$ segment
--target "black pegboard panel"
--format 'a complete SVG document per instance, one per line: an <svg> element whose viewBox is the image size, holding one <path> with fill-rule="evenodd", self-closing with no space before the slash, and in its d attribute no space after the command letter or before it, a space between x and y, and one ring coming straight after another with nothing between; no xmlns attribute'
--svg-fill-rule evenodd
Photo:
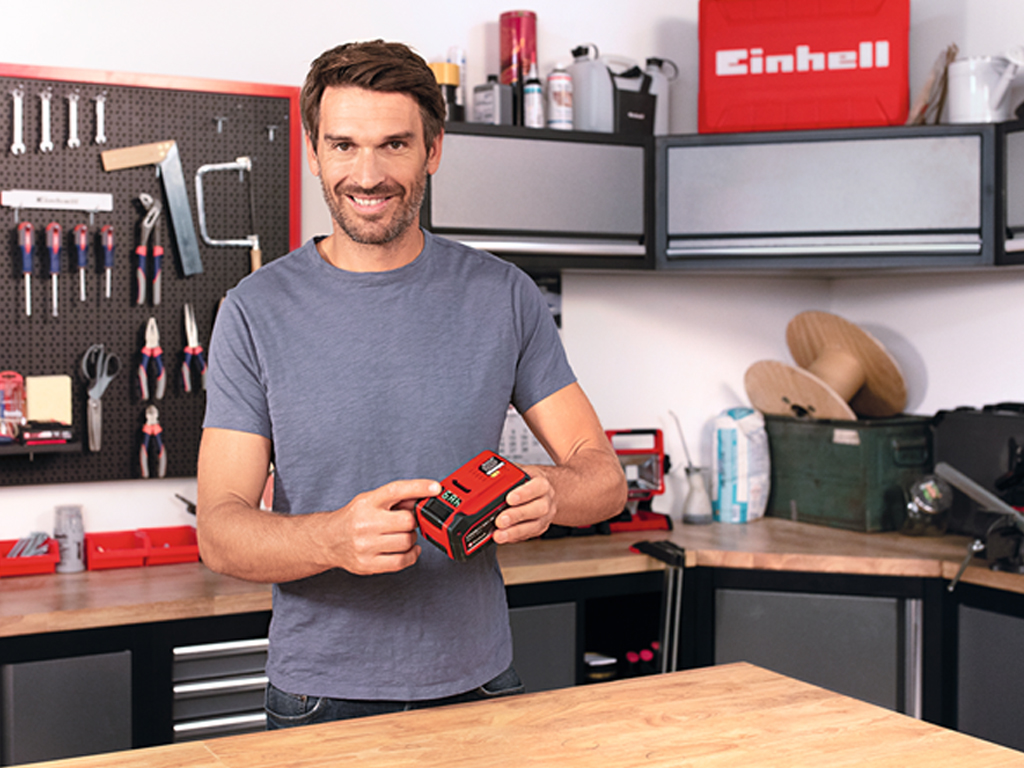
<svg viewBox="0 0 1024 768"><path fill-rule="evenodd" d="M265 263L289 251L292 243L293 168L297 138L292 95L261 95L258 87L224 88L153 87L7 76L0 65L0 91L5 101L0 117L0 188L107 193L113 197L113 212L89 213L0 208L8 256L0 271L0 369L31 375L66 374L72 376L74 426L82 451L0 455L0 486L139 478L139 448L147 404L139 395L137 377L147 320L154 316L159 326L168 380L165 398L152 402L158 407L168 459L167 477L194 476L206 395L183 392L180 373L185 345L183 306L188 301L195 309L201 343L207 348L219 299L250 270L248 248L207 246L200 238L193 177L202 164L231 162L244 155L253 159L252 175L221 171L204 175L205 214L212 239L238 239L258 233ZM101 160L102 151L166 140L177 141L204 272L186 278L181 267L162 183L154 165L104 172ZM135 250L143 211L137 197L145 192L164 204L151 241L165 246L161 306L135 306ZM99 341L120 357L122 369L103 395L103 444L100 452L89 452L86 430L86 382L79 369L85 349ZM46 270L45 226L53 220L63 228L58 318L50 315L50 280ZM32 276L32 316L27 318L15 217L32 223L36 233L35 266ZM90 243L86 301L81 303L71 233L76 224L89 225ZM104 225L114 226L116 242L111 298L106 299L99 232ZM14 88L23 90L24 155L12 155ZM50 90L52 152L40 152L41 91ZM78 148L69 148L69 93L78 93ZM104 95L105 144L96 144L96 96ZM255 225L250 212L249 183L255 192Z"/></svg>

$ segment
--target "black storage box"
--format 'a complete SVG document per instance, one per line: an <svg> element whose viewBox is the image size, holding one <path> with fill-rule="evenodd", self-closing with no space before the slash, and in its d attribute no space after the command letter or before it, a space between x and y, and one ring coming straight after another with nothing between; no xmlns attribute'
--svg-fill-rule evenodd
<svg viewBox="0 0 1024 768"><path fill-rule="evenodd" d="M1001 403L980 408L963 407L948 411L939 411L934 418L934 450L936 463L945 462L1013 506L1024 506L1024 469L1021 465L1021 453L1024 448L1024 403ZM978 504L956 489L949 519L949 532L982 538L990 525L1002 516L980 510Z"/></svg>

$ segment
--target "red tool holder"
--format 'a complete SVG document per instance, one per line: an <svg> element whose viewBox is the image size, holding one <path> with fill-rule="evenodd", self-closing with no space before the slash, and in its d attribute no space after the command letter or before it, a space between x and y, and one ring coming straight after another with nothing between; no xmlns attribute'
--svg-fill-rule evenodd
<svg viewBox="0 0 1024 768"><path fill-rule="evenodd" d="M628 500L633 501L647 500L664 492L664 458L663 435L661 429L634 429L630 430L605 430L626 474L628 487Z"/></svg>

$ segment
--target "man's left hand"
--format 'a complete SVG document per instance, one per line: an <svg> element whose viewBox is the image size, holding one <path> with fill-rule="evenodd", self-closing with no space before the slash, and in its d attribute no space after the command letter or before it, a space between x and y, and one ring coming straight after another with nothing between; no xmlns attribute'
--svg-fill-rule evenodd
<svg viewBox="0 0 1024 768"><path fill-rule="evenodd" d="M509 505L496 519L497 528L492 539L499 544L511 543L538 537L546 531L555 516L556 508L554 488L547 478L540 473L536 467L525 468L532 478L524 484L510 491L506 498Z"/></svg>

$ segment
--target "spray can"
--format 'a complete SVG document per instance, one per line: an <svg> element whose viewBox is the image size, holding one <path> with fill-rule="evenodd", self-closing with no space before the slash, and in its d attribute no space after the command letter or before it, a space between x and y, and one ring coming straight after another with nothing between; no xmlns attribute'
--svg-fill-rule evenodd
<svg viewBox="0 0 1024 768"><path fill-rule="evenodd" d="M534 128L544 128L544 105L543 86L538 77L536 64L532 64L528 76L524 84L524 101L524 126Z"/></svg>
<svg viewBox="0 0 1024 768"><path fill-rule="evenodd" d="M599 59L597 46L593 44L585 44L573 49L574 62L569 68L573 84L573 104L574 128L578 130L610 133L614 131L614 88L611 75L606 64Z"/></svg>
<svg viewBox="0 0 1024 768"><path fill-rule="evenodd" d="M559 63L547 77L547 128L562 130L572 130L574 125L573 120L573 85L572 78L564 64Z"/></svg>
<svg viewBox="0 0 1024 768"><path fill-rule="evenodd" d="M59 573L73 573L85 570L84 531L80 505L65 505L56 507L54 536L58 544L60 559L54 570Z"/></svg>
<svg viewBox="0 0 1024 768"><path fill-rule="evenodd" d="M536 14L532 11L507 11L500 15L499 41L501 70L500 75L500 83L512 86L514 123L521 126L524 121L523 101L525 81L531 66L537 64Z"/></svg>

